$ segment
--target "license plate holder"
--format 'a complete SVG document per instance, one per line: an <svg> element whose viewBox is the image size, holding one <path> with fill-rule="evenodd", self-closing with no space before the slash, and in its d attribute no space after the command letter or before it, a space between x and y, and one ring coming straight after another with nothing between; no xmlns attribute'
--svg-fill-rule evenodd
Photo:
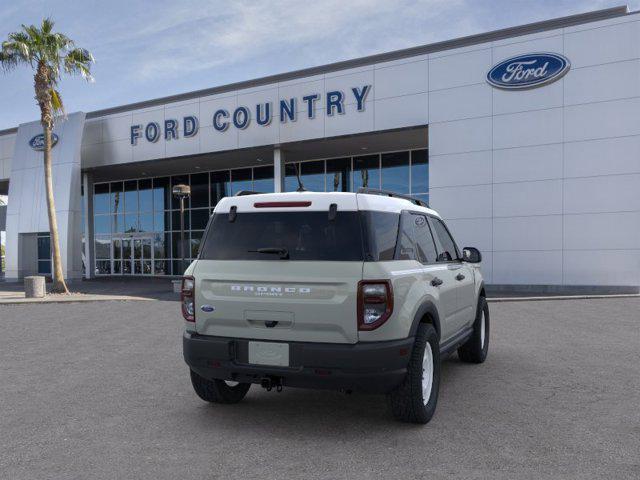
<svg viewBox="0 0 640 480"><path fill-rule="evenodd" d="M248 342L248 364L289 367L289 343L284 343L250 341Z"/></svg>

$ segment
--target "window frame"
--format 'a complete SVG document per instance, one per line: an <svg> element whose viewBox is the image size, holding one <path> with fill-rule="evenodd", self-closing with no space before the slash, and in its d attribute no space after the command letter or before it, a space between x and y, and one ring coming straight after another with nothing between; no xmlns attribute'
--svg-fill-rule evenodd
<svg viewBox="0 0 640 480"><path fill-rule="evenodd" d="M435 226L431 223L437 220L441 222L445 230L449 236L453 244L455 250L456 258L452 260L436 262L436 263L441 264L462 264L462 257L458 246L446 223L442 219L435 216L431 214L425 214L428 218L429 223L436 246L439 251L445 251L439 237L435 231Z"/></svg>
<svg viewBox="0 0 640 480"><path fill-rule="evenodd" d="M427 220L427 224L436 252L436 259L439 245L434 235L431 223L429 219L431 215L428 213L415 210L402 210L401 215L398 232L398 237L396 243L396 251L394 256L394 260L401 260L400 255L401 242L400 239L400 232L402 228L402 223L406 217L404 215L419 215L424 216ZM413 237L415 257L413 260L423 265L435 265L442 262L422 262L419 257L415 244L417 239L415 235L415 229L413 229L414 233L414 239Z"/></svg>

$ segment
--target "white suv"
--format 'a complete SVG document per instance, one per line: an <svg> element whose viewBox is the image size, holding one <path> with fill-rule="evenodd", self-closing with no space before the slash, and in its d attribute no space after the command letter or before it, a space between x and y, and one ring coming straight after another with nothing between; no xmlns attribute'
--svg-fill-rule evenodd
<svg viewBox="0 0 640 480"><path fill-rule="evenodd" d="M304 192L268 194L245 193L219 201L207 227L198 257L186 270L182 290L182 309L186 327L183 339L184 358L190 368L193 387L202 400L219 403L234 403L243 399L252 383L279 390L286 386L387 393L393 414L401 420L426 424L434 413L438 396L441 357L456 350L464 362L482 363L487 355L489 339L489 314L480 268L481 254L475 247L459 250L441 217L418 199L364 188L357 193L326 193Z"/></svg>

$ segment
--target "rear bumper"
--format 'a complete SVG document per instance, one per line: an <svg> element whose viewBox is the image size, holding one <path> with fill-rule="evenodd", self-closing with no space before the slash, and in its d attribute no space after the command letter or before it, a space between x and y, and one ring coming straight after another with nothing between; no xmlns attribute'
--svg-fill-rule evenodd
<svg viewBox="0 0 640 480"><path fill-rule="evenodd" d="M386 393L398 386L404 378L414 341L413 337L393 341L344 344L289 342L289 355L290 367L254 365L248 363L248 339L206 336L185 332L183 336L183 352L185 361L193 371L206 378L238 381L244 383L260 383L264 377L277 377L284 386L328 389L349 390L373 393Z"/></svg>

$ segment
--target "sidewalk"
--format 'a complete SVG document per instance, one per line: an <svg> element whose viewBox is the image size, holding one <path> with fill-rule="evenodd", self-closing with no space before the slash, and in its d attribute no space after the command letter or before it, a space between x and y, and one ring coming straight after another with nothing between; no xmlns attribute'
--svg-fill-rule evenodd
<svg viewBox="0 0 640 480"><path fill-rule="evenodd" d="M140 301L157 300L174 301L179 299L179 295L173 292L171 279L155 278L102 278L97 279L69 282L68 287L71 294L65 295L48 293L44 298L25 298L23 283L14 283L0 282L0 305L32 303L53 303L99 301ZM47 283L47 292L52 284Z"/></svg>

